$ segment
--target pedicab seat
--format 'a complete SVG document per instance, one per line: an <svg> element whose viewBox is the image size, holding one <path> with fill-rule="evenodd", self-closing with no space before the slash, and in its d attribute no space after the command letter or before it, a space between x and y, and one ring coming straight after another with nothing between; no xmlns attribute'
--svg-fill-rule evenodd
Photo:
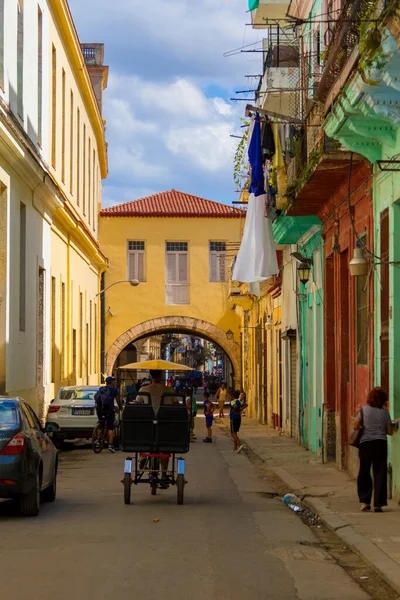
<svg viewBox="0 0 400 600"><path fill-rule="evenodd" d="M127 452L153 452L154 446L154 434L155 424L154 426L155 417L150 395L141 393L141 397L145 399L146 404L127 404L122 414L121 427L121 441L122 451Z"/></svg>
<svg viewBox="0 0 400 600"><path fill-rule="evenodd" d="M190 445L190 416L185 404L175 405L168 405L162 403L158 411L157 416L156 436L155 443L157 451L165 453L188 453Z"/></svg>

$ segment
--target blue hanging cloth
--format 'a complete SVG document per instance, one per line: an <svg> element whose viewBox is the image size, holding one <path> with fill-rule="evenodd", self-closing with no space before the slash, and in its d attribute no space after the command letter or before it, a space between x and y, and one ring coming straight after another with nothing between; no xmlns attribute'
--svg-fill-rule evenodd
<svg viewBox="0 0 400 600"><path fill-rule="evenodd" d="M249 10L253 10L258 8L259 6L259 0L248 0L248 6Z"/></svg>
<svg viewBox="0 0 400 600"><path fill-rule="evenodd" d="M261 136L260 117L257 112L255 119L252 135L248 151L248 155L251 168L251 184L249 188L249 192L254 194L255 197L265 194L264 181L263 164L262 157Z"/></svg>

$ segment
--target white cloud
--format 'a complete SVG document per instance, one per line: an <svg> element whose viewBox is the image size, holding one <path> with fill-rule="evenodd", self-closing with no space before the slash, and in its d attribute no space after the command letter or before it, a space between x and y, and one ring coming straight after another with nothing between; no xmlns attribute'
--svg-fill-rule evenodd
<svg viewBox="0 0 400 600"><path fill-rule="evenodd" d="M225 59L222 53L252 41L260 34L244 26L249 18L246 14L246 0L152 0L148 3L137 0L68 0L82 41L104 40L106 62L110 68L109 86L104 95L104 113L107 123L107 139L109 143L109 177L104 186L104 205L127 200L172 188L219 200L230 201L235 199L233 177L233 155L237 141L229 136L239 131L238 115L242 114L242 103L234 107L228 101L236 84L243 90L243 74L260 70L259 61L250 66L245 63L261 55L239 55Z"/></svg>

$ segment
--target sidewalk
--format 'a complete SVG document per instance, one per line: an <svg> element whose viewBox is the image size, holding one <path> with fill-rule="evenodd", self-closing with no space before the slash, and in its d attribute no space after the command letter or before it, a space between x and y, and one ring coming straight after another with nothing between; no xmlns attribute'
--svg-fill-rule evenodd
<svg viewBox="0 0 400 600"><path fill-rule="evenodd" d="M383 514L361 513L356 490L356 482L346 473L340 471L332 464L321 464L317 457L300 446L293 440L264 425L260 425L254 420L243 417L240 438L255 455L263 461L263 467L277 476L287 487L286 492L293 492L305 502L337 536L341 538L346 545L354 550L368 563L395 589L400 593L400 508L395 502L391 501ZM225 429L229 426L229 419L217 420L215 424Z"/></svg>

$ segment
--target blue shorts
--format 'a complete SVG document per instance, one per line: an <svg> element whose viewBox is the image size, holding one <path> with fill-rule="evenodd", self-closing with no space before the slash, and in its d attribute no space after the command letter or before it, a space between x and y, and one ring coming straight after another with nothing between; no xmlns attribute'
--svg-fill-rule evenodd
<svg viewBox="0 0 400 600"><path fill-rule="evenodd" d="M206 414L206 424L207 428L211 428L213 424L213 415L208 414L207 416Z"/></svg>
<svg viewBox="0 0 400 600"><path fill-rule="evenodd" d="M114 410L110 411L106 410L100 411L98 409L97 414L99 421L104 421L106 422L107 430L112 431L114 428L115 415Z"/></svg>

